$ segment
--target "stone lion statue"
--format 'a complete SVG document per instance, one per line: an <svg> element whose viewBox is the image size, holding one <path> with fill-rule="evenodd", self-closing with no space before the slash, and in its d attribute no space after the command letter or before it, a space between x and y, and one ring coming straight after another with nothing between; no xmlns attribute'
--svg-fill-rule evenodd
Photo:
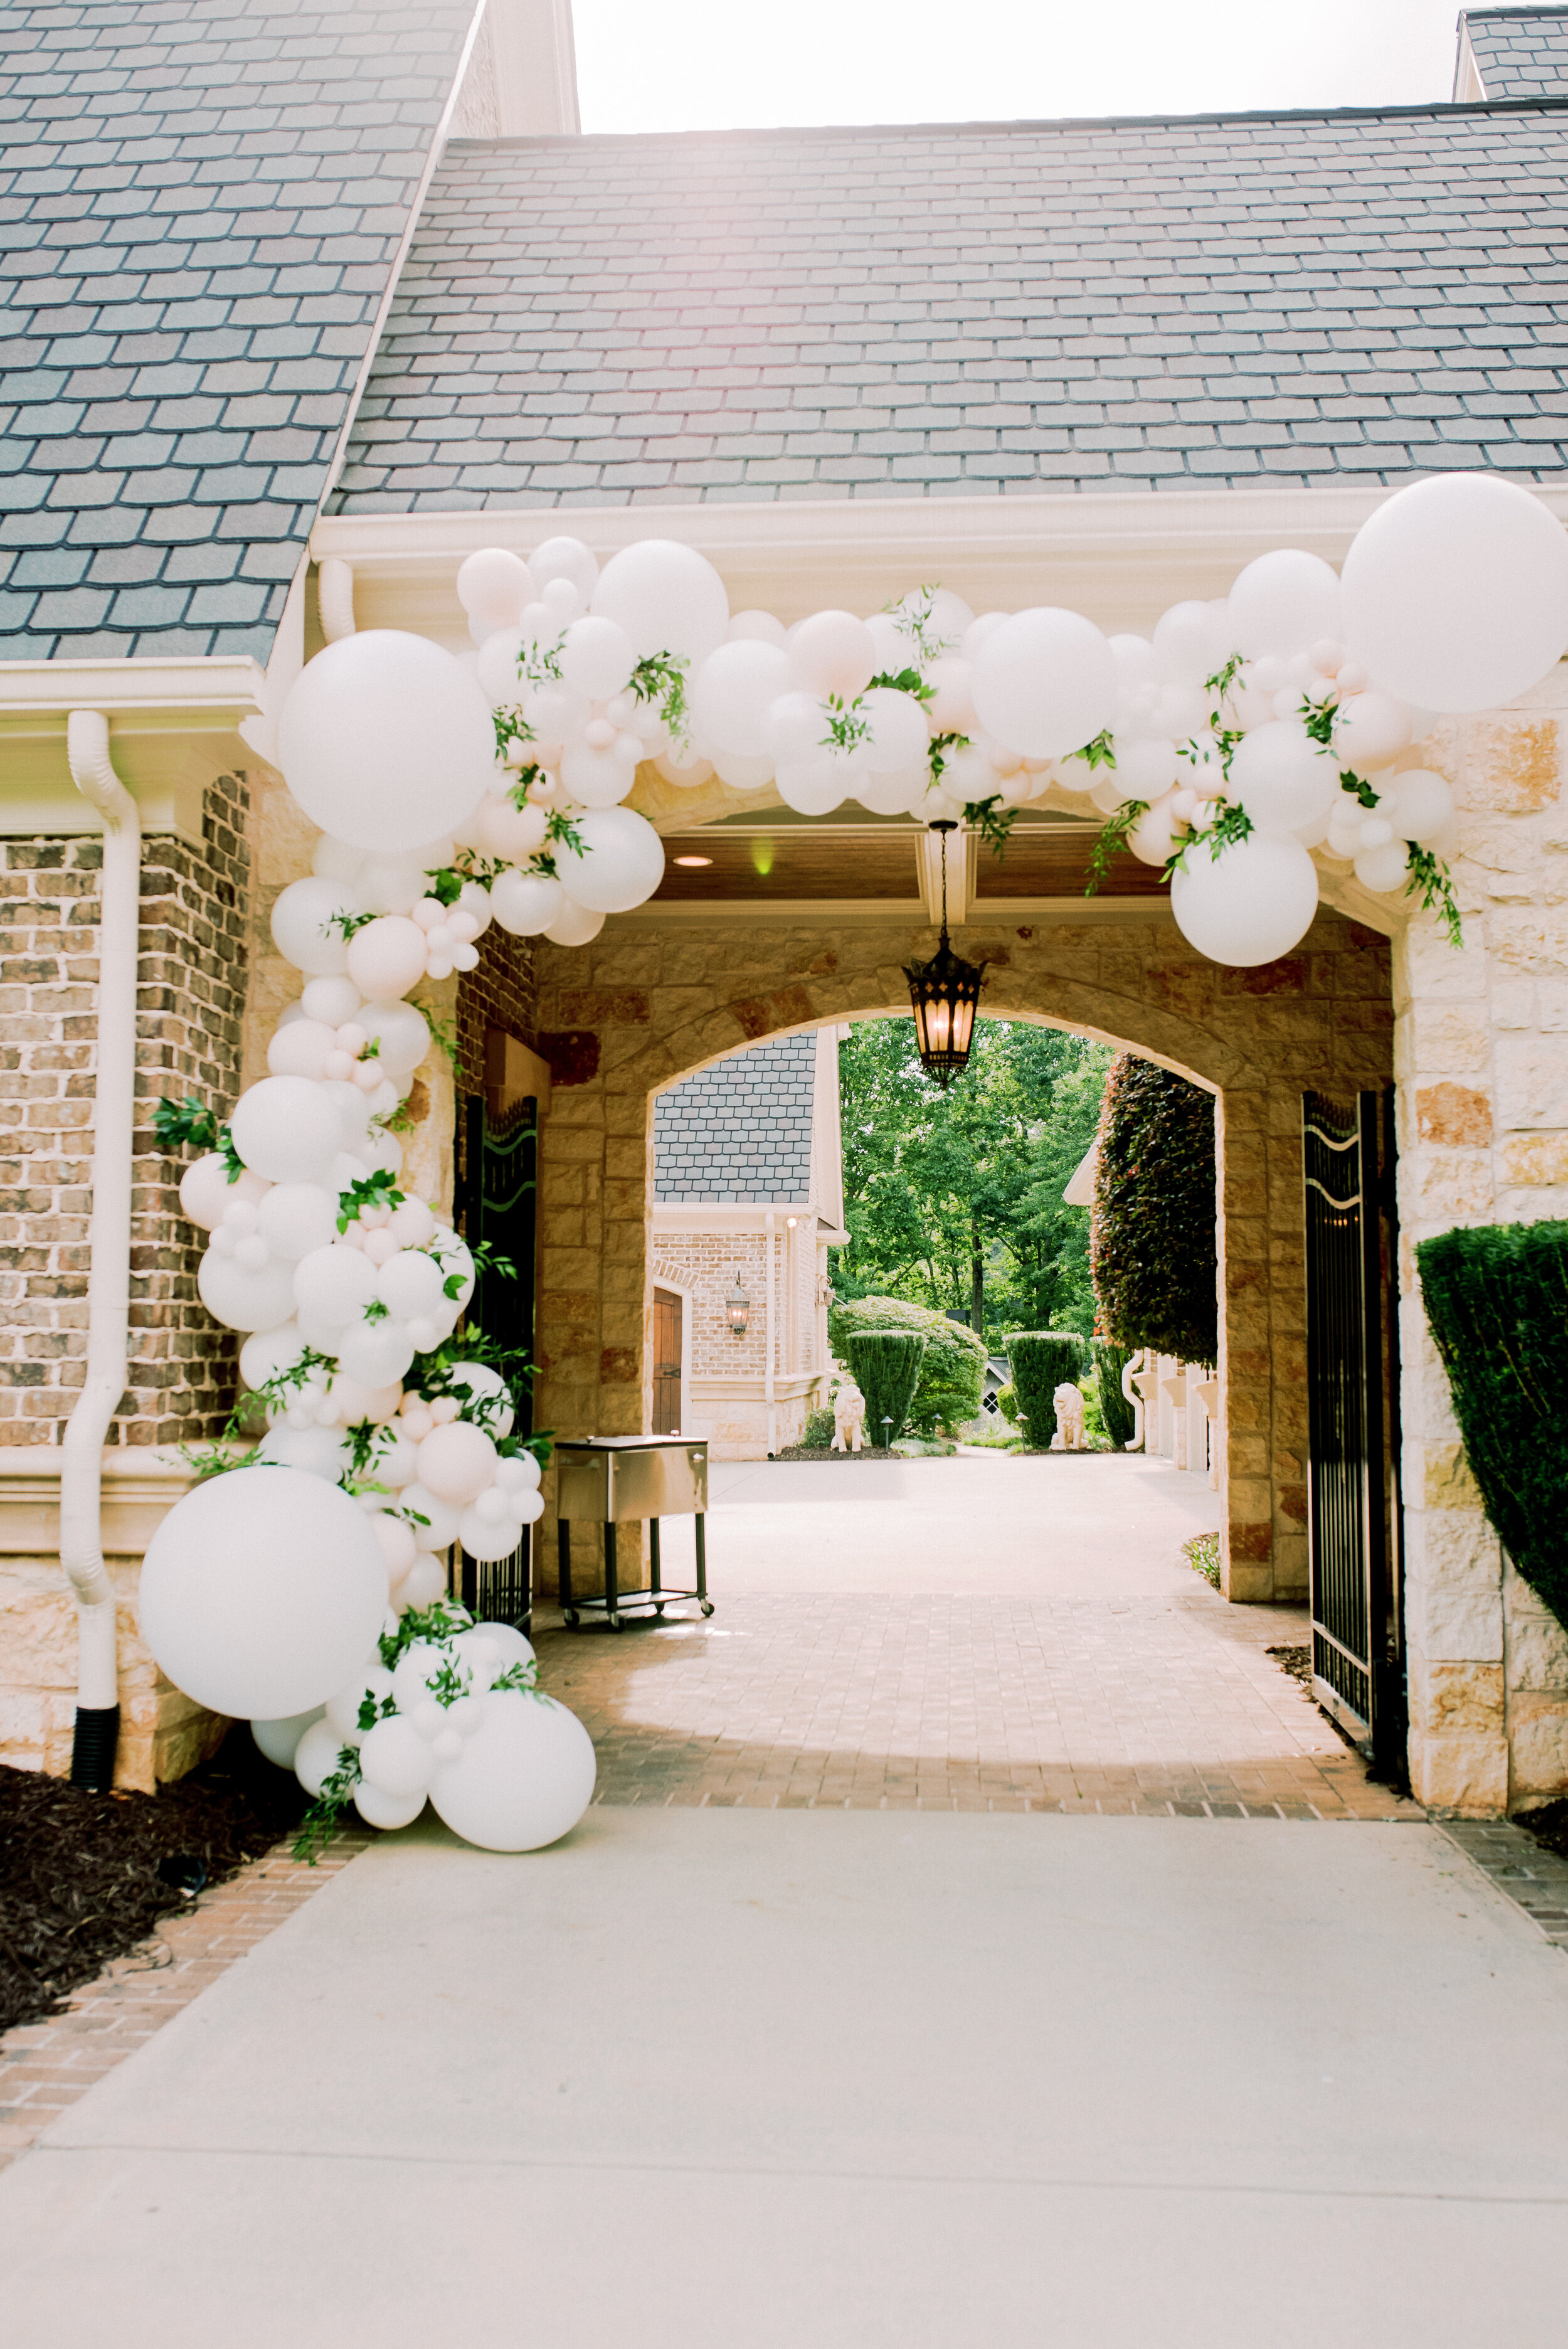
<svg viewBox="0 0 1568 2349"><path fill-rule="evenodd" d="M1075 1450L1084 1448L1084 1398L1078 1385L1064 1381L1056 1388L1053 1398L1057 1426L1056 1447Z"/></svg>
<svg viewBox="0 0 1568 2349"><path fill-rule="evenodd" d="M863 1449L862 1433L865 1411L865 1401L862 1393L852 1381L846 1380L840 1387L834 1400L834 1433L830 1449L858 1453Z"/></svg>

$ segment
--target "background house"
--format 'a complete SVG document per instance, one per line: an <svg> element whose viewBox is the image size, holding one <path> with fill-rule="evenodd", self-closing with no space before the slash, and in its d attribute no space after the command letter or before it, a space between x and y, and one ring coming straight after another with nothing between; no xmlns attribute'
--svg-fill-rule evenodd
<svg viewBox="0 0 1568 2349"><path fill-rule="evenodd" d="M727 1057L662 1092L655 1101L651 1270L655 1364L654 1427L707 1438L716 1458L765 1457L798 1441L808 1413L827 1400L829 1247L845 1244L836 1027L756 1044ZM745 1296L744 1330L732 1327L729 1299Z"/></svg>

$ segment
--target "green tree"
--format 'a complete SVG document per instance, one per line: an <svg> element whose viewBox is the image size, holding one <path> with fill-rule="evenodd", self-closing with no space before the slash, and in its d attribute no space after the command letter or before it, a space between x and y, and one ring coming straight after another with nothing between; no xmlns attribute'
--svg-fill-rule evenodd
<svg viewBox="0 0 1568 2349"><path fill-rule="evenodd" d="M1088 1335L1094 1323L1088 1266L1088 1211L1066 1207L1060 1193L1093 1138L1110 1052L1075 1036L1020 1022L980 1020L967 1072L946 1094L923 1075L915 1049L912 1020L891 1019L855 1026L840 1052L848 1247L835 1254L832 1279L840 1297L892 1296L963 1316L994 1344L1007 1328L1073 1328Z"/></svg>

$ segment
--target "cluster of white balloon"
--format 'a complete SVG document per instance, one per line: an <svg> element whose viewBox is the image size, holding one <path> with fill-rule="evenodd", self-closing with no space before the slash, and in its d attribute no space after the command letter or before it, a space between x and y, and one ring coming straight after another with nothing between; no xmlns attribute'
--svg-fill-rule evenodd
<svg viewBox="0 0 1568 2349"><path fill-rule="evenodd" d="M318 1806L304 1847L352 1801L366 1823L388 1830L411 1824L429 1799L441 1820L468 1841L506 1852L539 1848L571 1830L591 1800L596 1774L593 1743L575 1716L540 1691L531 1645L510 1626L478 1624L438 1597L422 1609L387 1610L386 1556L375 1532L379 1520L319 1471L276 1465L213 1476L181 1500L157 1528L144 1559L139 1600L144 1638L171 1682L216 1712L250 1722L257 1745L277 1765L293 1768ZM447 1423L437 1433L462 1434L461 1423Z"/></svg>

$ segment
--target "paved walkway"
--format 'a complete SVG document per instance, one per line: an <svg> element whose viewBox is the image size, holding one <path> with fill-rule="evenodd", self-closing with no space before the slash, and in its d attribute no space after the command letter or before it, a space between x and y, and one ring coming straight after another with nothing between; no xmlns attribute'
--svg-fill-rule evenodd
<svg viewBox="0 0 1568 2349"><path fill-rule="evenodd" d="M4 2336L21 2349L152 2349L221 2339L232 2349L423 2349L451 2335L469 2349L599 2349L625 2339L644 2349L1434 2349L1561 2338L1568 2143L1568 1966L1435 1827L1406 1825L599 1809L555 1852L512 1861L457 1847L431 1825L375 1845L76 2106L0 2178Z"/></svg>
<svg viewBox="0 0 1568 2349"><path fill-rule="evenodd" d="M602 1803L1131 1812L1382 1817L1415 1815L1366 1770L1267 1648L1308 1643L1305 1610L1230 1607L1184 1562L1180 1545L1216 1523L1217 1501L1202 1481L1143 1457L991 1457L902 1463L725 1464L715 1473L708 1542L714 1618L633 1623L619 1635L542 1629L539 1652L546 1682L583 1716L600 1747ZM688 1580L689 1525L673 1525L665 1544L665 1580Z"/></svg>

